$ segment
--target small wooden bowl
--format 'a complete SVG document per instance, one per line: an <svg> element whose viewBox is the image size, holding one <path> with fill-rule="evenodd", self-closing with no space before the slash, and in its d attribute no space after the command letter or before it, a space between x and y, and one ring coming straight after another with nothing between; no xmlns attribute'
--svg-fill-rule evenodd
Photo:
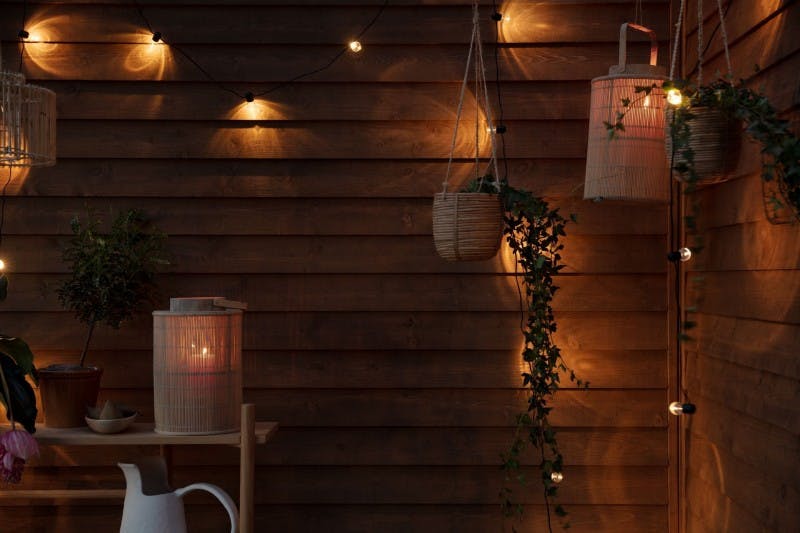
<svg viewBox="0 0 800 533"><path fill-rule="evenodd" d="M114 419L97 419L86 416L85 420L90 429L97 433L108 434L118 433L127 429L134 421L138 415L138 411L131 414L129 412L125 412L126 416Z"/></svg>

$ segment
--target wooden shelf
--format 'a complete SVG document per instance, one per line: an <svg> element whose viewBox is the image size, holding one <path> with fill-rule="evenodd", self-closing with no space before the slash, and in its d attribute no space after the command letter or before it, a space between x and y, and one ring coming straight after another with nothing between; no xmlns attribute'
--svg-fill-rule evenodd
<svg viewBox="0 0 800 533"><path fill-rule="evenodd" d="M239 529L240 533L254 533L254 492L255 445L266 443L278 429L278 422L255 422L255 408L253 404L242 404L241 431L212 435L168 435L155 432L153 423L136 423L122 433L112 434L103 434L95 433L87 427L73 428L37 428L35 436L40 445L57 446L94 446L156 445L161 446L161 452L170 464L170 447L177 445L225 445L240 447ZM18 500L67 499L89 499L124 498L125 489L12 489L0 488L0 501Z"/></svg>
<svg viewBox="0 0 800 533"><path fill-rule="evenodd" d="M40 444L51 445L86 446L97 445L222 445L240 446L241 433L237 432L209 435L173 435L161 434L154 431L154 423L135 423L123 433L111 434L97 434L87 427L75 428L50 428L44 427L38 428L34 436ZM267 442L277 430L278 426L277 422L257 422L255 426L255 443L262 444Z"/></svg>

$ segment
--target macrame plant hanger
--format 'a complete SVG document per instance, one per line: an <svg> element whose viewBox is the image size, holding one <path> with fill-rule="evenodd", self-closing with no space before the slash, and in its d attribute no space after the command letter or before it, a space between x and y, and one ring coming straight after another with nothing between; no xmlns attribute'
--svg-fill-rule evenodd
<svg viewBox="0 0 800 533"><path fill-rule="evenodd" d="M433 220L434 240L438 254L449 261L487 260L493 257L499 248L502 229L502 211L498 194L500 190L497 156L496 131L494 127L486 77L480 26L478 3L473 3L472 33L464 77L461 85L455 125L442 192L434 195ZM449 181L458 138L458 130L471 70L474 74L475 94L475 147L474 170L478 191L486 189L485 172L481 172L481 157L480 150L481 128L486 126L491 144L491 155L485 169L493 171L493 179L487 183L494 194L482 192L448 192ZM485 120L481 120L481 107L485 114Z"/></svg>
<svg viewBox="0 0 800 533"><path fill-rule="evenodd" d="M741 141L741 127L721 110L715 107L693 106L688 124L691 132L687 145L693 154L696 186L701 187L726 181L732 175L737 163L737 156ZM704 11L703 0L697 0L697 67L696 84L699 89L703 83L704 52L707 44L704 40ZM727 34L721 0L716 0L717 8L720 19L720 28L729 80L733 78ZM676 25L675 44L672 55L669 76L670 81L674 79L677 60L678 42L681 32L681 24L685 7L685 0L680 3L678 21ZM684 162L682 153L673 154L672 136L668 133L665 146L668 159L673 160L673 167ZM680 181L685 181L685 176L678 173L673 175ZM668 114L668 122L672 122L672 110Z"/></svg>

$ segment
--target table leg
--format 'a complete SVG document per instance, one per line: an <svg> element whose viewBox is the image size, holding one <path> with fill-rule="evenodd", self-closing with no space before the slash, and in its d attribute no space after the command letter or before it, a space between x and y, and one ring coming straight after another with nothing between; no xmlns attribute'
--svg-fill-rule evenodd
<svg viewBox="0 0 800 533"><path fill-rule="evenodd" d="M254 533L254 498L255 450L256 443L255 426L255 404L243 404L241 416L240 466L240 500L239 504L240 522L240 533Z"/></svg>

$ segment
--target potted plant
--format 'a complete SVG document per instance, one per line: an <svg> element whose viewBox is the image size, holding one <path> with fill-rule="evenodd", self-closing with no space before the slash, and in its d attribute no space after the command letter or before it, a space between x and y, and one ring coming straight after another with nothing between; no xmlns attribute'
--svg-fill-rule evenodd
<svg viewBox="0 0 800 533"><path fill-rule="evenodd" d="M520 292L524 345L521 354L525 367L521 377L527 396L526 410L515 417L516 431L508 451L502 455L504 483L500 496L505 517L519 517L522 513L522 505L515 502L513 485L517 483L527 487L527 481L522 471L525 452L530 446L535 451L534 459L538 464L547 515L548 530L552 531L551 526L551 511L563 519L567 514L562 506L553 504L558 492L558 485L563 479L563 457L559 449L555 431L548 421L552 408L550 403L560 386L560 377L564 372L580 387L588 387L589 383L578 379L566 365L552 335L557 329L551 302L558 288L554 283L556 276L563 267L560 263L563 247L560 238L565 235L566 219L543 199L527 191L511 187L506 180L497 180L490 174L471 181L463 190L475 193L497 194L502 204L502 231L520 269L522 288Z"/></svg>
<svg viewBox="0 0 800 533"><path fill-rule="evenodd" d="M74 427L83 425L86 407L96 405L102 369L94 365L86 365L86 358L95 328L100 323L118 330L122 322L132 317L142 303L154 299L156 271L167 263L164 253L164 235L150 226L140 210L127 210L119 214L114 220L109 234L100 233L101 221L90 211L84 224L76 217L70 222L73 236L63 253L63 259L70 268L70 275L58 289L59 300L66 309L73 311L77 319L88 327L78 364L66 365L52 365L39 371L39 376L45 422L50 427Z"/></svg>
<svg viewBox="0 0 800 533"><path fill-rule="evenodd" d="M35 422L37 414L36 399L33 389L26 379L28 375L36 382L36 371L33 361L33 354L27 344L22 339L0 334L0 402L6 407L6 416L11 425L10 430L0 433L0 480L9 483L19 483L25 463L31 456L38 454L38 444L31 435L35 432ZM17 423L23 426L24 430L17 429Z"/></svg>

